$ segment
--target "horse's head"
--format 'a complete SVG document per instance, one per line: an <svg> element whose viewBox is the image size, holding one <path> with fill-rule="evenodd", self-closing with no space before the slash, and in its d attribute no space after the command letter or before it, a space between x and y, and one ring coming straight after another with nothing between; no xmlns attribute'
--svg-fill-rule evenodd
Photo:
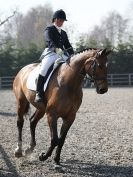
<svg viewBox="0 0 133 177"><path fill-rule="evenodd" d="M110 50L105 49L103 50L95 50L94 54L86 60L85 65L85 72L90 76L90 80L93 81L95 86L96 86L96 90L98 94L103 94L107 92L108 90L107 73L107 58L108 54L112 51Z"/></svg>

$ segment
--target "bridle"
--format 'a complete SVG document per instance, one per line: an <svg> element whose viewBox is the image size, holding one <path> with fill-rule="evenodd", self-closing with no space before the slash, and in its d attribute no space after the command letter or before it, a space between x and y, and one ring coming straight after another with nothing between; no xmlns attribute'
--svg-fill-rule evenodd
<svg viewBox="0 0 133 177"><path fill-rule="evenodd" d="M96 66L98 65L99 68L101 66L98 64L97 63L96 60L96 58L94 58L93 61L90 66L88 70L92 69L92 74L88 74L87 72L86 76L87 74L87 80L88 78L90 82L96 82L98 80L103 80L103 81L107 80L107 76L99 77L95 76L96 68Z"/></svg>
<svg viewBox="0 0 133 177"><path fill-rule="evenodd" d="M102 77L99 77L95 76L96 70L96 66L100 67L100 64L97 63L96 58L93 58L91 65L89 67L88 72L91 68L92 70L92 74L86 73L85 69L78 73L78 76L82 78L86 78L89 79L90 82L92 82L96 83L97 80L101 80L106 81L107 79L107 75ZM71 62L67 60L66 62L67 64L71 69L73 72L73 70L70 65L69 63Z"/></svg>

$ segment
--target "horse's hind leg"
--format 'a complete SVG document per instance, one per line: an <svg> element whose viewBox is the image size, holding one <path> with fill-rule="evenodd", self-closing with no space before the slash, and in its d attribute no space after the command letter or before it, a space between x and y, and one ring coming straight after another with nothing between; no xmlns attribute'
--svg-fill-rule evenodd
<svg viewBox="0 0 133 177"><path fill-rule="evenodd" d="M24 118L23 117L25 113L27 113L29 107L29 103L26 99L24 95L23 94L23 98L22 96L19 100L18 98L17 105L17 120L18 136L18 141L17 148L15 150L15 156L17 157L21 157L22 155L22 130L24 122Z"/></svg>
<svg viewBox="0 0 133 177"><path fill-rule="evenodd" d="M35 132L36 126L39 120L44 116L45 112L45 108L42 110L36 110L35 112L30 119L30 125L31 139L30 147L25 150L25 154L27 155L32 153L36 145L35 134Z"/></svg>

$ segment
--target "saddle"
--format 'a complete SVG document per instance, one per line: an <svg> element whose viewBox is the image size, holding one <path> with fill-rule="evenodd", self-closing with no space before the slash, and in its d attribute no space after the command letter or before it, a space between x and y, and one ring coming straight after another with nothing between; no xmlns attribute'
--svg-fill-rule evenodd
<svg viewBox="0 0 133 177"><path fill-rule="evenodd" d="M36 91L36 85L38 77L41 64L41 63L31 71L28 77L27 82L26 84L28 89L31 90ZM61 64L65 63L65 59L64 61L63 58L58 58L53 65L49 68L46 76L47 78L46 82L44 84L44 93L46 89L50 79L52 75L55 71Z"/></svg>

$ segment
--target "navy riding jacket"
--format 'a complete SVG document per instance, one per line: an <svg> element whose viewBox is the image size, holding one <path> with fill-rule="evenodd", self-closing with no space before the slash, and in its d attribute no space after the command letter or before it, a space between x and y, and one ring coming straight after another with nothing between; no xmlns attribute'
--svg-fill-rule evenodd
<svg viewBox="0 0 133 177"><path fill-rule="evenodd" d="M64 30L61 29L61 33L60 34L58 30L53 24L52 26L48 26L45 30L44 34L46 45L46 47L52 49L52 50L56 48L59 48L63 50L66 50L69 54L70 55L74 54L73 48L72 47L69 41L67 34Z"/></svg>

